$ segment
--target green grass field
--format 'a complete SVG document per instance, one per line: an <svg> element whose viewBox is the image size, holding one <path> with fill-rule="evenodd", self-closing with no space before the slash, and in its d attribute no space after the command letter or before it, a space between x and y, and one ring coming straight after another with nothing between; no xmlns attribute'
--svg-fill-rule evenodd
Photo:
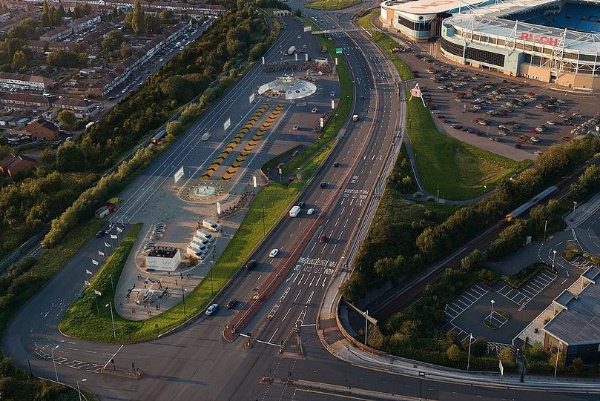
<svg viewBox="0 0 600 401"><path fill-rule="evenodd" d="M441 133L437 131L429 110L424 107L419 99L414 99L407 103L407 132L413 148L418 172L428 193L435 194L439 191L440 197L453 200L463 200L475 198L492 189L499 181L527 168L532 161L518 162L481 149ZM372 32L371 36L382 49L393 61L400 75L404 79L411 78L412 74L407 66L391 50L399 44L388 36L380 32ZM358 24L366 29L373 27L371 21L376 12L372 12L358 19Z"/></svg>
<svg viewBox="0 0 600 401"><path fill-rule="evenodd" d="M361 3L361 0L316 0L310 1L305 3L304 6L307 8L321 10L340 10Z"/></svg>

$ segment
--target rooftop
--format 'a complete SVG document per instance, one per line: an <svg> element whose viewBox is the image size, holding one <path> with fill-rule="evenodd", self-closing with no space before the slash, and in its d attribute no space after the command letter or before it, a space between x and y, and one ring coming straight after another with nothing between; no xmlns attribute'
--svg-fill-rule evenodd
<svg viewBox="0 0 600 401"><path fill-rule="evenodd" d="M600 285L589 284L577 297L563 293L554 301L559 303L566 308L560 312L542 329L547 333L568 345L572 345L590 343L594 343L600 341Z"/></svg>

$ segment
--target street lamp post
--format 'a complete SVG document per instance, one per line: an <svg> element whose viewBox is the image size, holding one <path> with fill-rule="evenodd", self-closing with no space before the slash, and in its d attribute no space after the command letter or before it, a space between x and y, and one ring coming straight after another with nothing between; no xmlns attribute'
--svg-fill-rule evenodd
<svg viewBox="0 0 600 401"><path fill-rule="evenodd" d="M546 237L547 225L548 221L546 219L544 226L544 242L546 241Z"/></svg>
<svg viewBox="0 0 600 401"><path fill-rule="evenodd" d="M577 204L577 203L575 200L573 203L573 213L571 221L574 221L575 217L575 212Z"/></svg>
<svg viewBox="0 0 600 401"><path fill-rule="evenodd" d="M265 218L265 208L263 205L262 210L262 214L263 230L263 237L266 237L266 233Z"/></svg>
<svg viewBox="0 0 600 401"><path fill-rule="evenodd" d="M186 313L185 300L185 290L182 285L182 296L183 306L184 318L186 317Z"/></svg>
<svg viewBox="0 0 600 401"><path fill-rule="evenodd" d="M473 337L472 336L472 332L469 336L469 340L468 357L467 370L470 370L470 364L471 346Z"/></svg>
<svg viewBox="0 0 600 401"><path fill-rule="evenodd" d="M56 347L51 349L51 350L53 365L55 373L56 381L60 383L57 372L55 359L54 354L54 350L58 348L59 346L57 345Z"/></svg>
<svg viewBox="0 0 600 401"><path fill-rule="evenodd" d="M555 268L555 260L557 251L555 250L553 250L553 254L552 267L554 271Z"/></svg>
<svg viewBox="0 0 600 401"><path fill-rule="evenodd" d="M115 328L114 317L112 308L112 304L113 303L109 302L110 303L104 306L110 308L112 327L112 337L115 338L116 338L116 333Z"/></svg>
<svg viewBox="0 0 600 401"><path fill-rule="evenodd" d="M77 382L77 388L79 399L79 401L82 401L82 395L80 390L79 381L80 380L75 381ZM80 381L83 382L87 381L87 379L85 378Z"/></svg>
<svg viewBox="0 0 600 401"><path fill-rule="evenodd" d="M492 318L494 307L495 301L493 300L491 300L491 306L490 321L490 325L492 325Z"/></svg>
<svg viewBox="0 0 600 401"><path fill-rule="evenodd" d="M365 346L368 345L368 309L365 313Z"/></svg>
<svg viewBox="0 0 600 401"><path fill-rule="evenodd" d="M555 369L554 376L556 379L557 375L557 371L558 361L560 354L560 350L562 343L560 340L559 343L558 349L556 354Z"/></svg>

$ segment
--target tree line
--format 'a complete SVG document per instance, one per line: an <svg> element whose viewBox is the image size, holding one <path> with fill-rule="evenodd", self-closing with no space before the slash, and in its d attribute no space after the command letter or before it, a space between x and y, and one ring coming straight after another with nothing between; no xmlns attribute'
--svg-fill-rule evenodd
<svg viewBox="0 0 600 401"><path fill-rule="evenodd" d="M98 181L100 189L85 193L78 213L69 213L66 217L59 219L61 229L48 235L47 246L55 243L65 231L77 223L93 217L94 211L122 187L99 180L102 175L164 123L174 110L200 95L199 101L191 107L198 111L203 110L229 87L243 70L244 63L256 61L267 49L274 36L263 16L249 3L244 3L242 7L228 12L222 16L193 44L150 78L137 93L123 100L104 117L95 124L74 143L66 143L55 149L46 148L41 154L39 167L34 171L23 174L18 180L0 180L0 230L7 235L0 236L0 256L7 254L48 223L73 206L78 197ZM120 178L119 169L138 171L139 165L115 169L115 177ZM144 154L137 159L146 164L149 155ZM6 146L3 151L7 153L11 150Z"/></svg>
<svg viewBox="0 0 600 401"><path fill-rule="evenodd" d="M403 199L400 191L405 175L399 170L407 165L402 159L398 161L385 193L372 224L371 229L359 253L352 276L342 287L343 297L356 304L368 294L382 288L392 288L427 269L436 262L459 248L520 205L584 164L600 149L600 141L591 136L581 140L553 146L539 156L532 167L524 171L515 179L501 181L492 195L473 205L463 207L450 214L438 205L413 203ZM468 347L456 341L455 335L444 333L441 328L445 321L444 306L479 279L489 283L499 278L485 267L485 261L500 258L524 246L527 234L537 239L564 227L563 217L574 201L581 202L600 191L600 167L591 164L571 187L569 198L561 202L555 200L533 207L527 218L518 218L508 225L485 253L476 250L462 261L461 267L455 270L447 269L437 283L426 288L421 299L410 307L393 315L370 335L369 345L389 353L448 366L465 367ZM539 372L546 372L548 363L557 360L545 354L539 357L535 351L539 345L534 344L531 359ZM497 369L499 357L481 354L481 358L475 362L474 368ZM484 348L485 339L477 339L481 346L478 350ZM514 359L512 365L507 362L506 367L514 368ZM574 371L582 371L578 366Z"/></svg>

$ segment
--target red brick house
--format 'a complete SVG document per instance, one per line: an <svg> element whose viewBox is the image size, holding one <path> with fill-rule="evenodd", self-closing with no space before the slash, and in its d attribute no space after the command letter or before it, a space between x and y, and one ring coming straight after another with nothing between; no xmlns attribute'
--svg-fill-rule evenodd
<svg viewBox="0 0 600 401"><path fill-rule="evenodd" d="M53 123L49 121L42 118L40 118L25 126L23 130L29 133L33 139L41 141L56 141L59 137L59 133L60 129Z"/></svg>
<svg viewBox="0 0 600 401"><path fill-rule="evenodd" d="M30 157L26 156L10 154L0 161L0 173L12 178L20 172L27 169L33 169L37 166L38 162L34 159Z"/></svg>

